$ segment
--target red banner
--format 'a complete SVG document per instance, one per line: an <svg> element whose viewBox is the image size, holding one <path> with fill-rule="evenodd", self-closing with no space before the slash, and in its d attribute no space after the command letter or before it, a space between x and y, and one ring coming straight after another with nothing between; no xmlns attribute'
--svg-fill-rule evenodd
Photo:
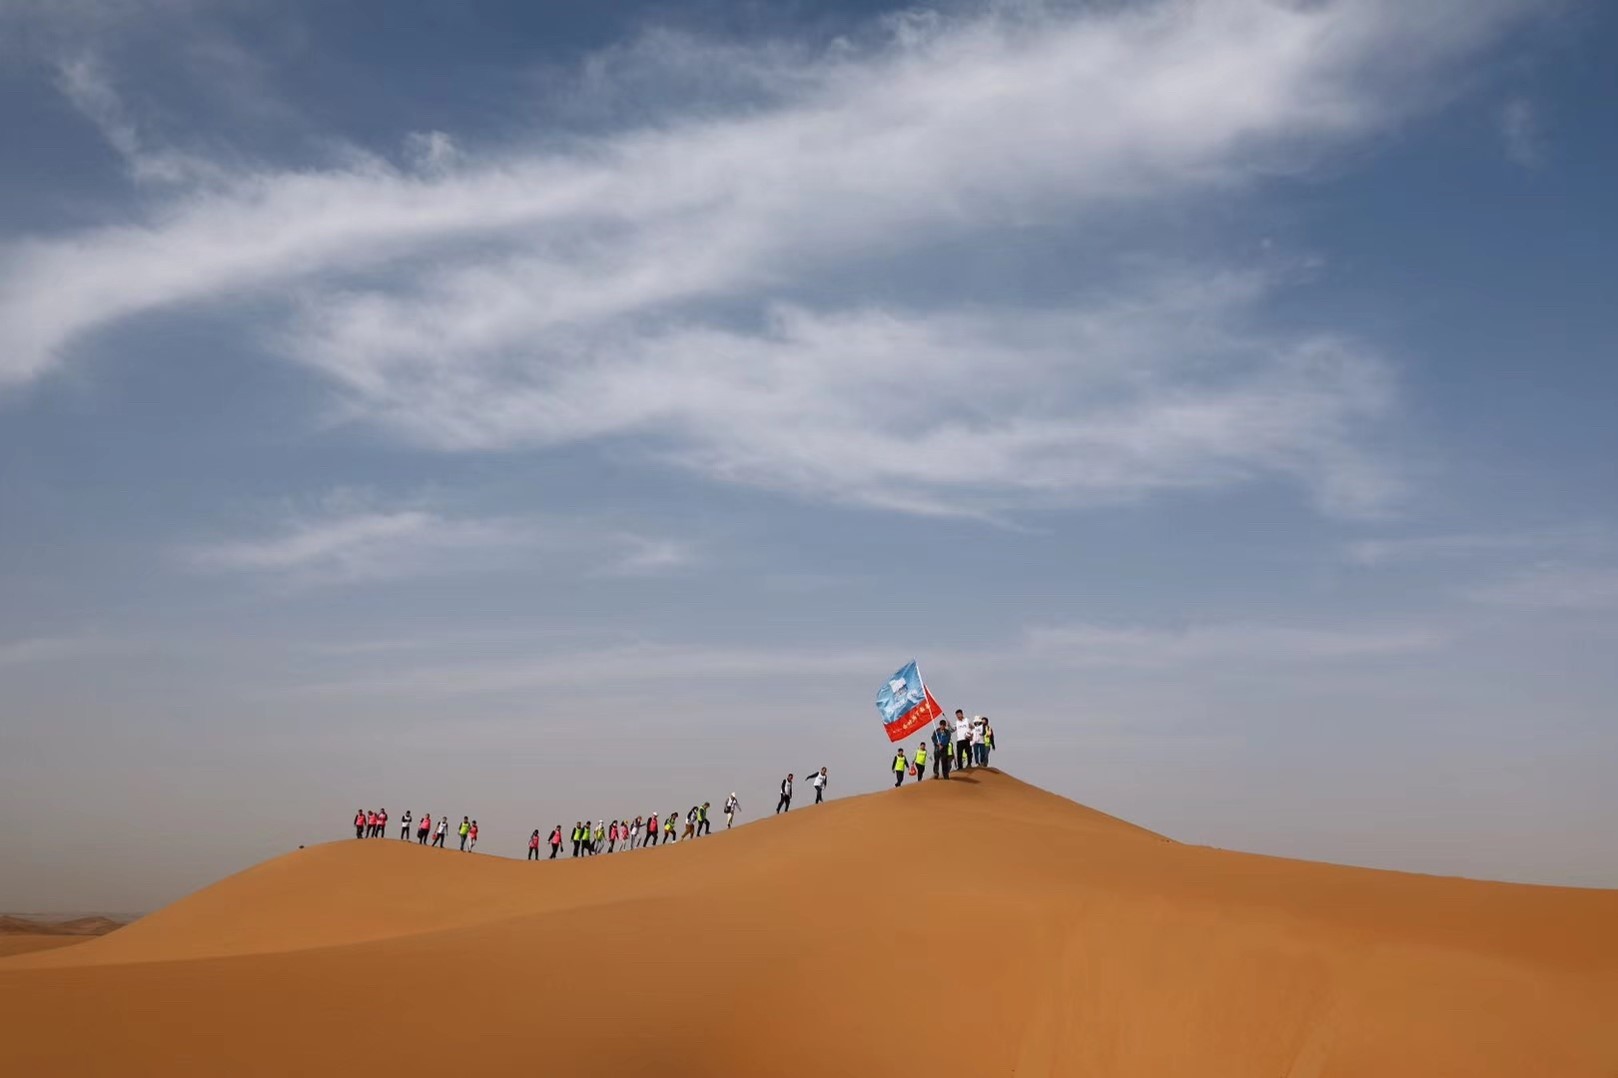
<svg viewBox="0 0 1618 1078"><path fill-rule="evenodd" d="M930 691L924 687L924 702L917 705L891 723L884 725L891 742L897 742L910 737L929 726L942 716L943 710Z"/></svg>

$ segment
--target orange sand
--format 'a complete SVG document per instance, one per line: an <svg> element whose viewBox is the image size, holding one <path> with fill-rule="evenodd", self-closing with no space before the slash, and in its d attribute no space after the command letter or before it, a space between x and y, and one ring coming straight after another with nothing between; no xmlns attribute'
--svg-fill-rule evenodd
<svg viewBox="0 0 1618 1078"><path fill-rule="evenodd" d="M80 943L91 937L102 935L121 926L122 922L103 917L81 917L63 920L48 920L0 914L0 957L62 947Z"/></svg>
<svg viewBox="0 0 1618 1078"><path fill-rule="evenodd" d="M352 841L308 849L254 867L99 940L0 960L0 1075L588 1075L747 1076L1064 1075L1312 1078L1343 1075L1618 1075L1618 892L1522 886L1361 870L1184 846L994 773L982 774L830 803L673 848L542 864L432 850L396 840Z"/></svg>

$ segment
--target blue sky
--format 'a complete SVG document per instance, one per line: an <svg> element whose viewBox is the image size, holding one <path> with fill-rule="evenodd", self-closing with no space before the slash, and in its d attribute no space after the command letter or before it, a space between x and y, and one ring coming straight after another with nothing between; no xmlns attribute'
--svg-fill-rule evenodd
<svg viewBox="0 0 1618 1078"><path fill-rule="evenodd" d="M830 765L836 793L878 788L889 756L870 699L890 671L915 656L943 704L995 716L1014 773L1187 841L1407 869L1614 886L1618 572L1615 326L1618 16L1608 4L1484 0L944 5L410 3L0 3L0 526L0 847L3 908L145 908L290 845L336 835L357 805L478 815L489 845L517 852L532 827L740 796L762 812L780 772Z"/></svg>

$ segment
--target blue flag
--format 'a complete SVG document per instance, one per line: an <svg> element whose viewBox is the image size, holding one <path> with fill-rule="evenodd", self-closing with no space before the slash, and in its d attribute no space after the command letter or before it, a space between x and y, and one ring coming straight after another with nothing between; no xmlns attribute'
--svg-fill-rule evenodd
<svg viewBox="0 0 1618 1078"><path fill-rule="evenodd" d="M891 741L897 741L911 735L941 714L941 709L924 684L916 662L912 661L892 675L878 692L876 699L876 707L882 715L885 730Z"/></svg>

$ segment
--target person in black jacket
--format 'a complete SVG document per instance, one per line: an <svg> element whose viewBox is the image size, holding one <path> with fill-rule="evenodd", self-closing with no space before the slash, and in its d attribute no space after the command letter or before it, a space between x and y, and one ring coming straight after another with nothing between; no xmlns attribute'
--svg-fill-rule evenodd
<svg viewBox="0 0 1618 1078"><path fill-rule="evenodd" d="M932 734L932 742L933 746L932 759L933 774L935 779L940 778L948 779L951 768L951 737L946 720L940 719L937 727Z"/></svg>
<svg viewBox="0 0 1618 1078"><path fill-rule="evenodd" d="M794 775L790 773L782 782L780 788L780 795L776 811L777 815L784 811L789 811L792 795L792 786Z"/></svg>

